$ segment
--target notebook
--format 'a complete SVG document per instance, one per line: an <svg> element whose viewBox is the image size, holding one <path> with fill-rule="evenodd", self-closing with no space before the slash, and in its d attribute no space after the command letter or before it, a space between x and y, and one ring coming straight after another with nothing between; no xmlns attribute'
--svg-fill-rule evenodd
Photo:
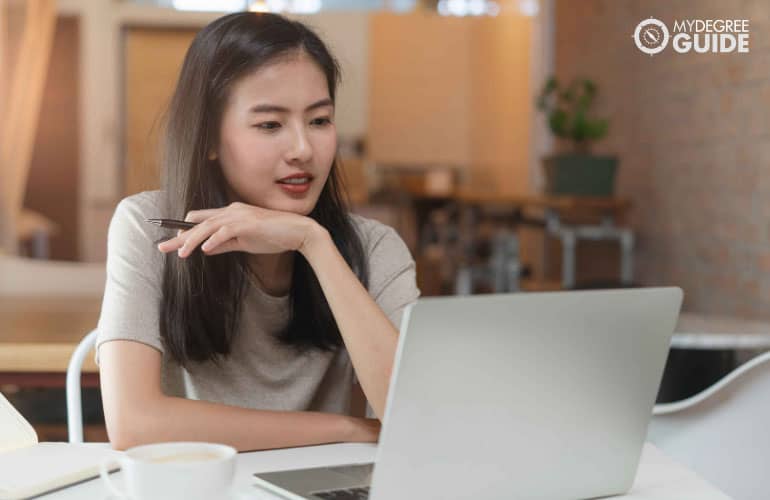
<svg viewBox="0 0 770 500"><path fill-rule="evenodd" d="M116 459L122 454L103 444L38 443L38 436L30 424L8 401L0 392L0 500L10 500L25 499L99 476L99 465L103 460ZM119 465L115 462L110 466L110 470L117 470Z"/></svg>

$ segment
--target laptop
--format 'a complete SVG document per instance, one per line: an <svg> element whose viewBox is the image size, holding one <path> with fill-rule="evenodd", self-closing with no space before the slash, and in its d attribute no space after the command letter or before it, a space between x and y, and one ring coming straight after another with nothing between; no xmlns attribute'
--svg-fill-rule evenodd
<svg viewBox="0 0 770 500"><path fill-rule="evenodd" d="M625 494L633 483L683 295L679 287L589 291L499 294L422 298L405 310L375 463L255 474L256 485L291 500L494 499L575 499Z"/></svg>

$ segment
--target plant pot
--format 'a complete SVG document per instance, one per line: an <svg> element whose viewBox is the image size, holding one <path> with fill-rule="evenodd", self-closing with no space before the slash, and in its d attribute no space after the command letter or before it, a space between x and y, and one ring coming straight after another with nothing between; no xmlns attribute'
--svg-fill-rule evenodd
<svg viewBox="0 0 770 500"><path fill-rule="evenodd" d="M614 191L614 184L618 162L618 157L582 155L581 154L551 156L543 159L543 164L546 181L545 190L547 194L556 195L590 196L604 197L612 196Z"/></svg>

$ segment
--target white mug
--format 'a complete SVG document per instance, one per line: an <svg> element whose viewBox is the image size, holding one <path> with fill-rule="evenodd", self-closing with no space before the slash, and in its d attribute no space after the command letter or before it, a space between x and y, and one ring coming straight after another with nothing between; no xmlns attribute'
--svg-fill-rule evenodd
<svg viewBox="0 0 770 500"><path fill-rule="evenodd" d="M100 474L110 493L120 498L129 498L133 500L216 500L230 498L237 452L234 448L226 445L198 442L169 442L138 446L128 449L117 461L122 471L124 491L116 487L109 475L110 467L114 468L116 459L105 460L100 466Z"/></svg>

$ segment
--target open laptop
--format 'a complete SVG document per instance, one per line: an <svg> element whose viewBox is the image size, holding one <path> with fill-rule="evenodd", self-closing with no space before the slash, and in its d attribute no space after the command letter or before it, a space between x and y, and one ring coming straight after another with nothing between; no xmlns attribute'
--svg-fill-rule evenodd
<svg viewBox="0 0 770 500"><path fill-rule="evenodd" d="M255 474L257 485L289 499L364 499L376 500L443 499L547 499L588 498L626 493L632 485L682 300L680 288L644 288L620 290L484 295L423 298L405 311L375 463Z"/></svg>

